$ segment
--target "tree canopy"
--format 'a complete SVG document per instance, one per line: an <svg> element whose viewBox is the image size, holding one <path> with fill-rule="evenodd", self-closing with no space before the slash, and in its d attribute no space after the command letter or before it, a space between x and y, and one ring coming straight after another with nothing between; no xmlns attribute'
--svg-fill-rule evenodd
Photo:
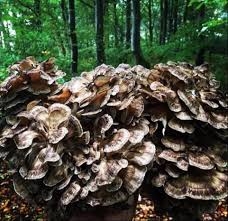
<svg viewBox="0 0 228 221"><path fill-rule="evenodd" d="M227 0L221 0L106 0L16 0L1 0L0 5L0 80L5 79L8 65L27 56L33 56L41 60L51 57L55 57L59 66L67 73L66 79L83 71L87 71L104 62L115 66L120 63L139 64L150 67L159 62L165 62L169 60L178 61L185 61L198 64L208 62L219 80L223 81L223 86L227 88L227 77L225 73L228 65L227 34Z"/></svg>

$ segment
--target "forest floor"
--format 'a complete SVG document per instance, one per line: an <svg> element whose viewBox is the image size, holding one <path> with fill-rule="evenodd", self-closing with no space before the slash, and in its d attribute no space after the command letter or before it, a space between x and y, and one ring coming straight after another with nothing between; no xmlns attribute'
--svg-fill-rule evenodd
<svg viewBox="0 0 228 221"><path fill-rule="evenodd" d="M0 220L3 221L47 221L46 215L43 208L34 208L29 205L14 192L12 184L12 180L10 176L7 172L7 168L5 164L0 160ZM134 221L165 221L174 220L168 214L160 216L155 213L154 206L153 202L143 197L138 204L136 214ZM227 209L228 207L228 203L221 203L214 214L205 214L202 221L224 221L228 219L228 213Z"/></svg>

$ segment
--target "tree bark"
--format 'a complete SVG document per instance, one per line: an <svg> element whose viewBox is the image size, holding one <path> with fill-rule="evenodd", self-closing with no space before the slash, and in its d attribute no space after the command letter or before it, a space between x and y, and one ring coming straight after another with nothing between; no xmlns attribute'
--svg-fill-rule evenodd
<svg viewBox="0 0 228 221"><path fill-rule="evenodd" d="M124 25L123 25L125 21L125 10L123 6L121 13L119 28L120 35L119 36L119 45L123 46L125 43L125 32Z"/></svg>
<svg viewBox="0 0 228 221"><path fill-rule="evenodd" d="M103 63L105 63L105 54L104 37L104 0L95 0L95 17L96 35L96 53L97 65L99 65Z"/></svg>
<svg viewBox="0 0 228 221"><path fill-rule="evenodd" d="M66 2L65 0L61 0L60 5L62 16L63 23L64 27L63 26L64 31L64 35L65 37L62 41L61 39L62 43L62 52L65 57L66 53L66 51L65 44L67 48L71 48L70 47L68 39L69 38L68 33L68 22L67 22L69 18L68 17Z"/></svg>
<svg viewBox="0 0 228 221"><path fill-rule="evenodd" d="M12 51L12 49L10 43L10 38L11 40L9 29L8 25L9 27L8 21L4 24L2 20L0 23L0 24L2 27L2 31L4 43L6 49L10 51Z"/></svg>
<svg viewBox="0 0 228 221"><path fill-rule="evenodd" d="M152 10L153 0L149 0L148 5L148 17L149 21L148 22L149 40L149 44L151 47L153 40L153 30L152 15Z"/></svg>
<svg viewBox="0 0 228 221"><path fill-rule="evenodd" d="M173 19L174 15L173 13L174 9L173 11L174 6L173 8L174 2L176 0L169 0L169 6L168 21L168 39L170 38L173 32Z"/></svg>
<svg viewBox="0 0 228 221"><path fill-rule="evenodd" d="M163 43L164 37L163 37L164 35L164 15L163 17L164 13L164 0L160 0L160 34L159 39L159 43L161 46L164 42Z"/></svg>
<svg viewBox="0 0 228 221"><path fill-rule="evenodd" d="M118 19L117 12L116 8L117 2L118 1L114 0L113 5L114 22L114 45L117 49L119 45L118 30Z"/></svg>
<svg viewBox="0 0 228 221"><path fill-rule="evenodd" d="M164 12L163 10L164 14L163 17L164 15L164 24L163 29L164 27L163 34L164 32L163 39L163 44L165 44L167 37L167 31L168 17L168 0L164 0Z"/></svg>
<svg viewBox="0 0 228 221"><path fill-rule="evenodd" d="M41 23L42 25L41 18L41 0L34 0L34 11L36 12L35 21L34 20L35 28L36 26L39 30L41 27Z"/></svg>
<svg viewBox="0 0 228 221"><path fill-rule="evenodd" d="M0 42L1 40L0 44L2 48L5 48L6 47L5 40L5 28L3 22L2 10L0 6Z"/></svg>
<svg viewBox="0 0 228 221"><path fill-rule="evenodd" d="M175 0L174 3L173 8L174 6L173 11L173 33L176 33L177 29L178 19L178 7L179 3L178 5L178 0Z"/></svg>
<svg viewBox="0 0 228 221"><path fill-rule="evenodd" d="M202 44L199 49L198 54L197 52L195 63L196 65L200 65L204 63L205 59L205 53L206 49L204 44L205 38L204 34L201 33L199 36L199 40L200 44ZM206 8L205 4L203 4L200 9L199 12L198 19L199 25L199 29L201 29L202 23L205 17Z"/></svg>
<svg viewBox="0 0 228 221"><path fill-rule="evenodd" d="M126 40L126 49L129 49L131 44L131 0L126 0L126 34L125 32Z"/></svg>
<svg viewBox="0 0 228 221"><path fill-rule="evenodd" d="M140 5L140 0L132 0L132 51L135 58L136 64L140 64L146 67L150 66L149 65L145 60L142 55L141 51L140 42L140 24L141 20Z"/></svg>
<svg viewBox="0 0 228 221"><path fill-rule="evenodd" d="M185 3L185 7L183 17L183 23L187 23L186 22L188 18L188 16L189 6L188 6L190 2L190 0L186 0Z"/></svg>
<svg viewBox="0 0 228 221"><path fill-rule="evenodd" d="M66 26L67 26L68 17L67 12L67 8L65 0L61 0L60 4L62 16L63 21Z"/></svg>
<svg viewBox="0 0 228 221"><path fill-rule="evenodd" d="M160 3L160 45L165 44L167 36L167 28L168 12L168 0L161 0Z"/></svg>
<svg viewBox="0 0 228 221"><path fill-rule="evenodd" d="M78 63L78 46L77 42L76 25L75 7L75 3L74 0L69 0L69 23L70 31L71 49L71 72L72 76L76 76Z"/></svg>

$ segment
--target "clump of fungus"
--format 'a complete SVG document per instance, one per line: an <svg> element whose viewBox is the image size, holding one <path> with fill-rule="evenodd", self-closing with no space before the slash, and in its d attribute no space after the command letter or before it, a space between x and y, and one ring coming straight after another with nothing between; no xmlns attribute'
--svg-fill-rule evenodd
<svg viewBox="0 0 228 221"><path fill-rule="evenodd" d="M228 127L227 103L213 76L205 66L194 67L185 63L176 63L158 64L151 70L138 65L132 68L128 65L122 64L115 68L103 64L90 72L85 72L63 85L57 84L57 79L65 75L57 69L52 59L39 63L30 57L9 67L10 75L0 86L1 131L0 136L0 157L8 161L12 161L15 172L13 181L15 190L20 196L29 200L39 202L52 200L53 196L58 196L59 205L66 206L72 203L107 206L125 201L141 187L147 173L151 174L151 185L164 188L165 193L174 198L181 199L189 198L204 200L219 200L227 197L227 189L226 160L223 156L227 139L224 135Z"/></svg>

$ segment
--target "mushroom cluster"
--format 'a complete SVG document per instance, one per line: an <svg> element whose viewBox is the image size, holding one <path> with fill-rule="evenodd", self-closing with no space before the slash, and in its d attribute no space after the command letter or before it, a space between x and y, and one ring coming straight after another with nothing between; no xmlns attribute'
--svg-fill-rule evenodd
<svg viewBox="0 0 228 221"><path fill-rule="evenodd" d="M141 187L147 173L151 174L151 184L156 187L162 187L169 196L179 199L190 198L208 200L218 200L227 197L226 152L228 118L226 97L218 89L218 83L205 65L194 67L186 63L175 63L159 64L150 70L139 65L132 67L126 64L122 64L115 68L103 64L90 72L83 72L80 77L76 77L62 85L57 83L57 79L65 75L54 65L53 58L39 64L30 57L10 67L10 76L0 85L1 130L0 139L0 157L10 162L15 171L13 182L15 191L25 199L40 203L57 197L61 206L66 206L72 203L94 206L107 206L125 201Z"/></svg>
<svg viewBox="0 0 228 221"><path fill-rule="evenodd" d="M228 194L227 184L228 178L226 174L227 166L227 142L228 114L227 110L228 106L226 98L219 89L219 83L209 71L207 65L203 65L195 67L185 63L177 63L170 62L167 64L159 64L155 66L156 72L158 71L159 80L153 81L150 85L150 89L162 96L162 100L156 104L147 112L151 114L152 121L157 122L162 121L163 124L161 133L155 133L152 139L156 139L156 162L152 171L152 184L156 187L163 187L166 194L174 198L179 199L190 198L200 200L219 200L225 198Z"/></svg>

